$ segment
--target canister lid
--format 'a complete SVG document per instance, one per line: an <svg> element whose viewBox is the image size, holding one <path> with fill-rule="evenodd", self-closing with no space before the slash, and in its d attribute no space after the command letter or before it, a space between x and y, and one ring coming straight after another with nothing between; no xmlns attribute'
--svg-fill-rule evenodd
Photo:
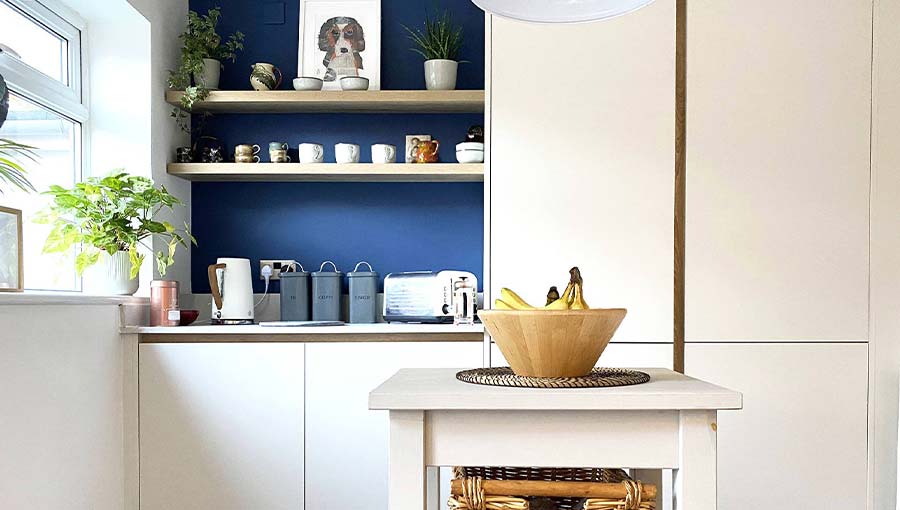
<svg viewBox="0 0 900 510"><path fill-rule="evenodd" d="M331 261L326 261L321 264L319 271L315 271L311 273L312 277L317 278L338 278L342 276L342 273L337 269L335 264ZM330 265L335 271L325 271L324 269L326 265Z"/></svg>
<svg viewBox="0 0 900 510"><path fill-rule="evenodd" d="M310 276L310 272L302 271L293 271L289 272L279 272L279 279L291 278L295 278L302 277L307 278Z"/></svg>
<svg viewBox="0 0 900 510"><path fill-rule="evenodd" d="M347 273L348 278L361 277L377 277L378 273L373 271L372 267L369 263L365 261L360 261L355 267L353 271ZM369 271L358 271L359 267L364 264L368 267Z"/></svg>
<svg viewBox="0 0 900 510"><path fill-rule="evenodd" d="M179 282L175 280L151 280L151 287L169 288L173 287L178 288Z"/></svg>

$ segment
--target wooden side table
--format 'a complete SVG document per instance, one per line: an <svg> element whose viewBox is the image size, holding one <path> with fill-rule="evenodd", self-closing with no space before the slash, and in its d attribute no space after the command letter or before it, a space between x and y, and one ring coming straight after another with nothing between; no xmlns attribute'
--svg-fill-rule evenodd
<svg viewBox="0 0 900 510"><path fill-rule="evenodd" d="M455 369L403 369L369 394L369 409L390 411L389 510L422 510L425 506L425 466L627 467L641 469L674 469L675 508L679 510L712 510L716 508L716 410L742 409L742 394L664 369L639 369L651 375L651 381L641 385L612 388L582 389L534 389L497 387L468 384L455 380Z"/></svg>

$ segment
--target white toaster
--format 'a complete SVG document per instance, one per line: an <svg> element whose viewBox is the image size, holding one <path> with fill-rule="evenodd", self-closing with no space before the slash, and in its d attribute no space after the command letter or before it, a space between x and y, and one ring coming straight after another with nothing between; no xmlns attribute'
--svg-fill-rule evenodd
<svg viewBox="0 0 900 510"><path fill-rule="evenodd" d="M384 297L383 316L387 322L402 322L435 323L453 322L454 305L453 300L454 283L464 277L477 288L477 280L474 274L466 271L444 270L440 271L423 271L391 273L384 278Z"/></svg>

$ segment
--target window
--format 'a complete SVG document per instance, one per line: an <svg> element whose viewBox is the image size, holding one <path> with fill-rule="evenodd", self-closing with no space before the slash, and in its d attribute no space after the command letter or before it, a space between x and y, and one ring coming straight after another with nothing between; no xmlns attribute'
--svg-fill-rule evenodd
<svg viewBox="0 0 900 510"><path fill-rule="evenodd" d="M65 19L38 2L23 0L0 0L0 70L10 90L10 110L7 120L0 130L0 137L35 147L39 160L27 163L28 177L39 193L53 184L70 187L81 179L83 162L83 131L88 119L81 86L81 46L82 32L81 23L70 16ZM74 268L75 253L44 255L42 249L49 227L32 223L33 216L49 202L46 196L4 189L4 195L0 195L0 203L23 210L24 238L25 287L32 290L78 291L81 287Z"/></svg>

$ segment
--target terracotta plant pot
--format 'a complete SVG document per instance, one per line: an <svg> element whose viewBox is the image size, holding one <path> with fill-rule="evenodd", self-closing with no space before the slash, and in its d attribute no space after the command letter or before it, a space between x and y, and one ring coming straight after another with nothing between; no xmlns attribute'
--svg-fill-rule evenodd
<svg viewBox="0 0 900 510"><path fill-rule="evenodd" d="M588 374L595 365L627 313L627 309L592 309L588 310L481 310L478 315L512 369L517 375L537 377L576 377Z"/></svg>

